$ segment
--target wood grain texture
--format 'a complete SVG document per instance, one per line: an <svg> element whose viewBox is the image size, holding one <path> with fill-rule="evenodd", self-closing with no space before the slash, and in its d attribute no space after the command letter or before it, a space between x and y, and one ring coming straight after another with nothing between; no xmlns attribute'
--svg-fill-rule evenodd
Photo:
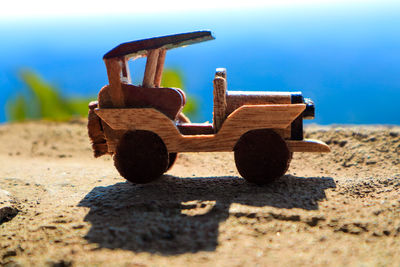
<svg viewBox="0 0 400 267"><path fill-rule="evenodd" d="M91 141L94 154L95 157L99 157L105 154L107 154L108 150L106 142L106 140L102 127L100 118L98 117L94 111L94 109L98 107L98 105L97 101L93 101L89 103L88 122L87 127L88 131L88 135Z"/></svg>
<svg viewBox="0 0 400 267"><path fill-rule="evenodd" d="M225 121L217 134L207 135L182 135L172 120L156 110L151 108L145 109L97 109L95 112L104 122L115 130L145 130L154 132L158 134L167 146L169 152L200 152L223 151L232 151L234 146L241 135L250 130L263 128L270 129L285 129L305 108L305 104L297 104L293 105L269 105L243 106L231 114ZM116 146L110 142L109 147Z"/></svg>
<svg viewBox="0 0 400 267"><path fill-rule="evenodd" d="M115 130L113 129L107 124L103 121L101 121L103 130L107 143L107 150L109 154L111 154L115 153L115 150L116 146L119 142L122 137L127 131L125 130Z"/></svg>
<svg viewBox="0 0 400 267"><path fill-rule="evenodd" d="M142 82L143 87L154 87L154 83L157 66L159 53L160 49L155 49L153 50L149 50L147 56L147 60L144 74L143 83Z"/></svg>
<svg viewBox="0 0 400 267"><path fill-rule="evenodd" d="M293 140L285 140L287 144L290 151L293 152L300 152L323 153L327 153L331 152L330 147L325 143L319 140L305 139L301 141ZM108 152L111 153L115 151L115 148L118 143L120 138L126 131L121 130L113 132L113 139L110 135L107 140L108 148ZM189 149L180 152L209 152L230 151L234 150L226 148L225 150L218 150L216 149L212 150L192 151ZM204 135L205 139L209 139L210 138ZM278 128L273 130L277 132Z"/></svg>
<svg viewBox="0 0 400 267"><path fill-rule="evenodd" d="M293 140L288 140L286 141L291 152L312 152L327 153L331 151L329 146L323 142L318 140L306 139L305 139L301 141Z"/></svg>
<svg viewBox="0 0 400 267"><path fill-rule="evenodd" d="M235 91L227 91L226 100L227 104L226 113L228 115L235 111L238 107L245 105L254 105L277 104L291 104L291 92L257 92Z"/></svg>
<svg viewBox="0 0 400 267"><path fill-rule="evenodd" d="M226 100L227 84L226 79L220 76L216 76L213 81L214 90L213 92L214 96L213 101L214 101L213 120L214 128L216 132L218 132L226 118L226 112L227 104Z"/></svg>
<svg viewBox="0 0 400 267"><path fill-rule="evenodd" d="M163 71L165 59L166 57L166 49L159 49L159 53L157 63L156 71L154 81L154 86L156 87L160 87L162 78Z"/></svg>
<svg viewBox="0 0 400 267"><path fill-rule="evenodd" d="M128 84L121 84L122 89L124 98L125 108L146 108L151 107L156 109L167 115L170 119L175 120L182 109L184 104L183 93L182 91L171 88L156 88L152 87L148 88L144 87L136 86ZM148 118L150 122L152 118Z"/></svg>
<svg viewBox="0 0 400 267"><path fill-rule="evenodd" d="M129 84L121 84L121 88L123 95L124 104L123 105L124 108L143 108L152 107L164 113L174 121L180 113L183 107L185 99L183 91L173 88L146 88ZM98 98L99 108L113 108L114 106L110 97L111 86L105 86L100 90Z"/></svg>
<svg viewBox="0 0 400 267"><path fill-rule="evenodd" d="M214 39L210 31L194 31L196 32L191 32L157 37L129 42L123 43L117 46L105 54L103 58L105 59L118 57L125 56L129 58L134 57L138 57L146 55L148 50L162 48L166 49L170 49L188 45L210 40Z"/></svg>
<svg viewBox="0 0 400 267"><path fill-rule="evenodd" d="M122 107L124 106L124 102L123 95L121 87L122 82L121 79L122 68L121 61L119 58L114 58L110 59L105 59L105 65L106 65L109 82L108 94L113 105L113 107Z"/></svg>
<svg viewBox="0 0 400 267"><path fill-rule="evenodd" d="M98 95L98 107L101 108L111 108L113 107L113 103L111 97L109 93L110 89L110 85L105 85L107 86L102 87Z"/></svg>
<svg viewBox="0 0 400 267"><path fill-rule="evenodd" d="M120 137L127 131L118 131L114 130L108 125L103 121L101 119L101 127L105 137L106 141L106 146L104 149L108 152L106 153L113 154L115 151L115 146L117 142L118 144ZM110 94L109 94L111 86L109 85L105 85L100 91L98 95L98 107L102 109L105 108L113 108L114 106Z"/></svg>

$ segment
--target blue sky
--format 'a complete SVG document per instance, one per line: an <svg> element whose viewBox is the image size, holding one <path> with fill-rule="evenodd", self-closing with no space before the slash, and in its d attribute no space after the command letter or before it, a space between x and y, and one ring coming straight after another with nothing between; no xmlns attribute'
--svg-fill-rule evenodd
<svg viewBox="0 0 400 267"><path fill-rule="evenodd" d="M21 0L19 1L7 1L3 3L0 12L0 18L5 19L53 18L80 16L86 16L136 14L151 14L187 12L199 12L217 10L221 13L234 10L251 10L263 8L283 8L287 9L310 8L316 8L326 6L337 6L342 5L346 6L353 5L367 5L375 3L383 4L396 1L390 0L377 1L375 0L249 0L245 1L239 0L221 0L217 1L213 0L192 1L182 0L156 1L150 1L114 0L112 2L103 0L89 0L85 1L79 0L60 1L44 0L37 0L33 1L27 0Z"/></svg>
<svg viewBox="0 0 400 267"><path fill-rule="evenodd" d="M308 1L304 0L270 1L209 1L188 5L191 1L168 1L169 5L153 1L151 6L116 0L110 10L103 1L84 1L52 2L40 0L34 1L5 2L0 10L0 33L2 37L0 59L0 107L22 87L17 75L19 69L25 67L31 68L40 73L46 80L62 89L68 95L90 95L95 97L98 91L107 81L105 68L101 58L107 51L121 42L161 35L211 28L217 40L169 52L167 56L166 67L178 68L184 71L187 89L192 93L199 96L202 104L202 120L210 120L212 111L212 78L215 67L226 67L228 71L228 85L230 90L302 90L305 96L313 98L317 105L317 116L315 122L326 124L333 123L383 123L400 124L400 118L396 102L400 97L400 44L399 17L400 3L393 1ZM5 120L4 108L0 113L0 122Z"/></svg>

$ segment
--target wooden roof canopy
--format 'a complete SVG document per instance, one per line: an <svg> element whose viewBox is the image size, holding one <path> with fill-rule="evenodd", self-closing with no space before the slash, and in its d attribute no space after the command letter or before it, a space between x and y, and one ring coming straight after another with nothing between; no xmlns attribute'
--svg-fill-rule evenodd
<svg viewBox="0 0 400 267"><path fill-rule="evenodd" d="M124 57L133 58L138 57L147 56L148 50L158 49L161 48L166 50L189 45L201 42L215 39L210 31L195 31L192 32L170 35L152 38L129 42L123 43L117 46L108 52L103 56L103 59L109 59L119 57Z"/></svg>

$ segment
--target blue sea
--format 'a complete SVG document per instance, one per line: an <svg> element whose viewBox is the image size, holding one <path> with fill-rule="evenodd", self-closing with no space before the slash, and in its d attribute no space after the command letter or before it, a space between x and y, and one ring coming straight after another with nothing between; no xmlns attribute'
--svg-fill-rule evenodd
<svg viewBox="0 0 400 267"><path fill-rule="evenodd" d="M109 17L101 16L43 19L0 19L0 122L6 122L5 103L24 87L18 77L18 71L25 68L34 70L50 83L56 86L67 96L96 96L100 88L108 82L102 56L109 50L123 42L161 35L204 29L211 29L217 39L167 52L166 67L179 69L184 73L186 91L199 99L200 113L195 120L199 122L212 120L212 81L216 67L227 67L228 79L228 90L247 90L302 91L304 96L312 98L316 105L316 123L323 124L343 123L360 124L400 124L400 4L394 1L367 1L362 4L337 4L314 6L276 7L235 11L219 11L161 14L153 14L114 16ZM130 66L134 81L139 82L143 74L143 62L133 62Z"/></svg>

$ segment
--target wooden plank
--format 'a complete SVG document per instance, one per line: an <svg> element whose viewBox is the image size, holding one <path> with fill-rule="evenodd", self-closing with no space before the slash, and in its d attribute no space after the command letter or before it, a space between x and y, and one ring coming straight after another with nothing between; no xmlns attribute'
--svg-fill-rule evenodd
<svg viewBox="0 0 400 267"><path fill-rule="evenodd" d="M114 48L105 54L103 58L105 59L119 57L123 56L132 57L139 57L146 54L146 51L159 48L170 49L201 42L214 39L210 31L194 31L196 32L191 32L171 35L151 38L129 42L123 43Z"/></svg>
<svg viewBox="0 0 400 267"><path fill-rule="evenodd" d="M103 130L107 143L107 152L111 154L115 152L116 145L117 145L119 141L122 137L126 130L115 130L111 128L108 124L103 121L101 121Z"/></svg>
<svg viewBox="0 0 400 267"><path fill-rule="evenodd" d="M110 59L105 59L105 64L107 69L107 73L109 81L109 88L107 89L107 93L113 105L113 107L122 107L124 106L124 102L123 95L121 87L121 79L122 67L121 62L119 58L114 58ZM99 104L101 101L101 99L99 99Z"/></svg>
<svg viewBox="0 0 400 267"><path fill-rule="evenodd" d="M220 76L216 76L213 81L214 89L213 94L214 92L214 96L213 100L214 102L213 117L213 123L215 131L218 132L226 118L226 109L227 105L226 98L227 86L226 79Z"/></svg>
<svg viewBox="0 0 400 267"><path fill-rule="evenodd" d="M331 151L330 147L323 142L318 140L314 140L306 139L302 141L296 141L286 140L286 142L291 152L304 152L323 153L327 153L331 152ZM108 144L108 148L109 152L114 152L116 146L118 142L118 140L114 140L116 141L107 142ZM215 150L215 152L220 152L222 151L229 152L233 150L228 148L225 150ZM203 150L203 152L212 152L207 150L208 151ZM185 151L188 152L193 152L191 151Z"/></svg>
<svg viewBox="0 0 400 267"><path fill-rule="evenodd" d="M293 152L312 152L327 153L331 151L329 146L323 142L318 140L306 139L302 141L288 140L286 141L290 150Z"/></svg>
<svg viewBox="0 0 400 267"><path fill-rule="evenodd" d="M158 61L157 59L157 64L154 81L154 86L156 87L160 87L162 78L163 71L165 59L166 57L166 49L160 49L159 52Z"/></svg>
<svg viewBox="0 0 400 267"><path fill-rule="evenodd" d="M237 131L239 128L252 129L268 128L271 129L283 129L287 128L290 124L305 108L304 104L276 104L271 105L245 105L237 109L231 114L228 117L223 124L220 131L221 132Z"/></svg>
<svg viewBox="0 0 400 267"><path fill-rule="evenodd" d="M231 113L241 106L246 105L254 105L277 104L291 104L291 92L258 92L236 91L227 91L226 102L227 102L226 115Z"/></svg>
<svg viewBox="0 0 400 267"><path fill-rule="evenodd" d="M293 105L271 105L243 106L230 115L226 120L217 134L205 135L181 135L173 121L160 112L151 108L143 109L139 108L135 109L99 109L95 110L96 114L106 123L115 130L146 130L154 132L158 134L167 146L169 152L199 152L232 151L234 146L239 138L245 133L250 130L263 128L278 129L284 129L288 127L294 118L298 116L305 108L305 104L297 104Z"/></svg>
<svg viewBox="0 0 400 267"><path fill-rule="evenodd" d="M153 108L122 108L118 109L96 109L95 111L98 116L114 130L149 130L157 133L161 133L171 131L176 133L180 133L179 132L172 120L162 113Z"/></svg>
<svg viewBox="0 0 400 267"><path fill-rule="evenodd" d="M157 66L159 51L159 49L155 49L153 50L149 50L147 55L147 59L142 87L154 87L154 83L156 70Z"/></svg>
<svg viewBox="0 0 400 267"><path fill-rule="evenodd" d="M233 112L238 108L243 105L252 105L275 104L292 104L291 99L293 94L298 94L298 92L278 92L270 91L266 92L262 91L260 92L238 91L227 91L226 99L227 103L226 114L228 115ZM285 139L291 139L291 125L285 129L277 129L276 131Z"/></svg>

